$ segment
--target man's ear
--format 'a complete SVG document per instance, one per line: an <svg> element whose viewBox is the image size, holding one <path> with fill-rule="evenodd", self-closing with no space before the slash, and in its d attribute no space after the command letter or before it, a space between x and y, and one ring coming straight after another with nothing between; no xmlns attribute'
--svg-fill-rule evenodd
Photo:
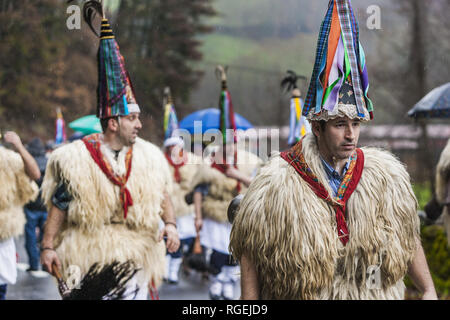
<svg viewBox="0 0 450 320"><path fill-rule="evenodd" d="M313 134L318 138L320 137L321 130L320 123L317 121L311 121L311 126Z"/></svg>
<svg viewBox="0 0 450 320"><path fill-rule="evenodd" d="M117 132L119 128L119 125L117 119L113 118L112 118L108 120L108 126L109 130L113 132Z"/></svg>

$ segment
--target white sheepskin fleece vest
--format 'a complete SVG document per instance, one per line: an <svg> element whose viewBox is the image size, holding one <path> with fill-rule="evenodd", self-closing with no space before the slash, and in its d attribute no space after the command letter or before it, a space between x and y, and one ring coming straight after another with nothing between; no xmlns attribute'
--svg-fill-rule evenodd
<svg viewBox="0 0 450 320"><path fill-rule="evenodd" d="M21 235L23 233L26 220L23 210L23 206L30 201L35 200L38 194L38 185L30 179L25 173L23 161L19 154L0 146L0 232L0 241Z"/></svg>
<svg viewBox="0 0 450 320"><path fill-rule="evenodd" d="M261 299L404 299L404 289L403 278L414 255L419 237L419 219L416 211L417 202L411 187L409 176L404 167L391 153L373 148L363 148L365 159L364 169L359 184L348 201L346 214L349 231L349 241L345 247L337 236L335 210L323 200L317 197L310 187L292 167L278 155L273 155L252 183L243 200L234 221L231 235L230 250L236 259L245 254L256 265ZM331 192L313 134L308 134L303 143L303 151L306 161L321 183ZM368 272L379 267L381 283L370 283Z"/></svg>
<svg viewBox="0 0 450 320"><path fill-rule="evenodd" d="M175 214L177 218L190 214L194 213L194 208L193 204L188 205L185 200L185 196L192 191L191 186L192 186L192 182L199 166L201 166L203 162L201 158L197 156L190 152L187 152L187 163L179 168L180 175L181 179L180 183L176 183L174 175L175 169L169 163L169 166L173 180L173 191L171 195L171 199L174 209Z"/></svg>
<svg viewBox="0 0 450 320"><path fill-rule="evenodd" d="M203 216L219 222L224 222L228 221L227 214L227 210L230 203L233 198L238 195L237 187L237 181L227 177L217 169L211 167L209 163L208 163L199 167L191 186L193 188L200 184L208 184L209 186L208 194L204 198L202 204L202 212ZM237 168L249 177L253 177L263 163L261 159L252 153L244 150L238 150L237 159ZM248 190L243 183L240 183L241 189L240 193L244 193Z"/></svg>
<svg viewBox="0 0 450 320"><path fill-rule="evenodd" d="M133 146L131 172L126 186L130 192L134 204L128 208L127 218L125 219L119 195L120 188L112 183L93 160L83 141L79 140L55 150L50 157L42 187L43 197L48 207L51 207L51 199L60 180L65 182L73 199L68 207L66 223L55 244L63 266L63 272L71 265L78 266L84 275L91 265L97 262L106 264L116 260L120 261L133 260L142 271L142 281L154 280L158 286L164 273L164 263L165 247L164 242L158 242L160 216L163 212L164 189L170 194L172 190L172 180L166 159L157 146L138 138ZM103 144L101 149L116 173L125 174L125 158L128 148L122 148L115 162L113 152Z"/></svg>
<svg viewBox="0 0 450 320"><path fill-rule="evenodd" d="M437 200L441 203L445 203L447 196L447 182L450 177L450 139L449 139L446 146L442 152L436 169L436 192ZM447 206L445 206L442 213L443 217L444 224L447 234L448 244L450 247L450 213L448 210Z"/></svg>

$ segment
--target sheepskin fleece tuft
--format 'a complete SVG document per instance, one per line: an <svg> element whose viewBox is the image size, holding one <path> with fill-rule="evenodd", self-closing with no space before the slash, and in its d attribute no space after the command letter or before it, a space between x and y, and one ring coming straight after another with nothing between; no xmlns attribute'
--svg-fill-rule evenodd
<svg viewBox="0 0 450 320"><path fill-rule="evenodd" d="M129 209L127 219L123 218L123 210L119 197L120 188L112 183L95 163L83 142L79 140L55 150L49 159L42 187L44 202L51 208L51 199L58 183L62 178L73 198L68 208L66 222L55 244L63 265L63 272L71 265L79 266L83 275L96 262L107 264L116 260L122 262L131 259L143 270L142 274L145 282L152 278L159 286L164 272L164 263L165 247L163 242L157 242L159 232L158 225L163 209L164 189L170 194L172 190L172 181L167 161L161 151L157 146L138 138L133 147L132 169L127 184L134 203ZM112 165L113 169L120 172L124 170L126 147L120 153L116 164ZM102 149L107 155L109 161L113 161L108 152Z"/></svg>
<svg viewBox="0 0 450 320"><path fill-rule="evenodd" d="M23 206L27 203L36 199L39 190L37 184L28 177L25 172L23 160L19 154L0 146L0 164L1 162L0 172L0 241L21 235L23 233L26 220L23 210Z"/></svg>
<svg viewBox="0 0 450 320"><path fill-rule="evenodd" d="M363 148L365 163L360 182L347 203L347 220L350 236L349 242L344 247L337 236L335 210L323 200L318 198L309 186L291 166L277 154L273 155L252 183L241 204L232 227L230 243L230 250L235 258L240 259L244 254L254 262L257 271L261 299L402 299L404 295L403 278L416 250L416 241L419 237L419 219L417 213L417 202L410 183L410 179L403 165L390 153L375 148ZM313 134L308 134L303 143L303 151L305 159L322 184L329 186ZM368 266L381 266L382 288L370 289L366 286L368 277L366 273Z"/></svg>
<svg viewBox="0 0 450 320"><path fill-rule="evenodd" d="M181 179L181 183L176 183L174 177L174 168L169 164L170 171L173 178L173 191L171 195L171 199L174 209L176 217L181 217L190 214L194 213L194 208L193 204L188 205L185 200L185 196L192 191L192 182L199 166L203 163L202 159L190 152L187 152L187 157L188 159L186 164L179 168Z"/></svg>
<svg viewBox="0 0 450 320"><path fill-rule="evenodd" d="M210 165L206 164L199 167L192 182L191 187L192 189L201 184L209 184L208 194L203 198L202 209L202 216L218 222L228 222L227 211L228 207L231 201L238 193L236 187L238 182L234 179L228 178L218 170L213 168ZM238 150L237 161L237 168L248 176L253 176L262 164L262 160L252 153L244 150ZM241 183L241 193L245 193L247 189L244 184Z"/></svg>
<svg viewBox="0 0 450 320"><path fill-rule="evenodd" d="M450 139L449 139L446 146L442 152L436 169L436 192L437 200L441 203L445 203L447 196L447 182L450 177ZM450 247L450 213L447 207L444 207L442 214L445 228L447 234L448 244Z"/></svg>

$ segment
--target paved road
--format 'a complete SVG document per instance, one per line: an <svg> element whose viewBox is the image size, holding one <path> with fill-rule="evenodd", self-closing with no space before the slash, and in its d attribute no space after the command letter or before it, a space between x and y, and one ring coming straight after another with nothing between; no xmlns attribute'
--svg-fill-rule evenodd
<svg viewBox="0 0 450 320"><path fill-rule="evenodd" d="M37 278L23 270L18 269L17 284L8 286L7 299L12 300L60 300L60 296L58 292L55 280L49 276L45 278ZM159 298L162 300L209 300L208 292L209 280L202 280L201 275L193 271L189 276L180 275L180 281L178 285L163 284L159 290ZM20 237L16 242L16 248L19 255L19 263L22 265L27 263L28 259L24 247L24 238ZM235 287L235 298L238 299L240 295L240 290L238 282Z"/></svg>

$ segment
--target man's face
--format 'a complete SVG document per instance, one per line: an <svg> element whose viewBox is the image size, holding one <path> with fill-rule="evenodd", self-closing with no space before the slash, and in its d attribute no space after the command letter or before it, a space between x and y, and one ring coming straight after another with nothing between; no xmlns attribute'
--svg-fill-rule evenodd
<svg viewBox="0 0 450 320"><path fill-rule="evenodd" d="M318 139L319 150L327 156L339 160L348 159L354 151L358 142L360 131L360 120L356 119L350 119L347 117L341 117L328 121L322 131L319 123L313 123L313 129Z"/></svg>
<svg viewBox="0 0 450 320"><path fill-rule="evenodd" d="M169 146L166 150L167 154L171 157L173 162L177 164L178 163L183 159L184 151L183 146L181 145L171 145L173 146Z"/></svg>
<svg viewBox="0 0 450 320"><path fill-rule="evenodd" d="M126 146L130 146L135 143L139 131L142 127L139 117L139 113L130 113L129 115L120 117L120 123L118 132L121 142Z"/></svg>

